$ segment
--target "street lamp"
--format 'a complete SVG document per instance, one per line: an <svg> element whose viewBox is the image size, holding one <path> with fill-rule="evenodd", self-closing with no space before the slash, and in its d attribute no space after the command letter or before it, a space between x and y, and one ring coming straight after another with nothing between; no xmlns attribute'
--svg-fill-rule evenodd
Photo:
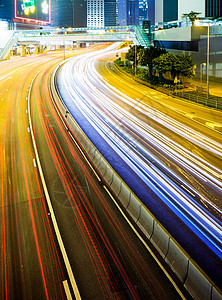
<svg viewBox="0 0 222 300"><path fill-rule="evenodd" d="M210 26L208 22L207 40L207 100L209 96L209 53L210 41L209 37L210 39Z"/></svg>
<svg viewBox="0 0 222 300"><path fill-rule="evenodd" d="M135 77L136 75L136 43L135 45Z"/></svg>

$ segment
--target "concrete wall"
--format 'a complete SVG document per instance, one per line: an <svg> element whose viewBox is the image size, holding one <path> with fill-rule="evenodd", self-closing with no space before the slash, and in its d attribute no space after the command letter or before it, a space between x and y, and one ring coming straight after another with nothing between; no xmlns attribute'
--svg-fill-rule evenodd
<svg viewBox="0 0 222 300"><path fill-rule="evenodd" d="M155 23L162 22L163 22L163 0L155 0Z"/></svg>
<svg viewBox="0 0 222 300"><path fill-rule="evenodd" d="M165 29L161 30L157 30L153 32L154 38L153 37L154 40L176 41L193 41L200 40L201 36L202 35L206 35L207 33L207 27L200 26L191 26L187 27L181 27Z"/></svg>

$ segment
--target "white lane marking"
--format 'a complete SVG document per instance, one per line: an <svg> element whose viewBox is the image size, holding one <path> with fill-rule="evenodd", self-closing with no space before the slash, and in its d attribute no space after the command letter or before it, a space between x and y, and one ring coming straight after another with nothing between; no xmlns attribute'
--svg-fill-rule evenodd
<svg viewBox="0 0 222 300"><path fill-rule="evenodd" d="M36 168L36 163L35 159L33 159L33 163L35 168Z"/></svg>
<svg viewBox="0 0 222 300"><path fill-rule="evenodd" d="M27 129L28 132L30 132L29 126Z"/></svg>
<svg viewBox="0 0 222 300"><path fill-rule="evenodd" d="M5 90L6 89L2 90L2 93L1 91L0 96Z"/></svg>
<svg viewBox="0 0 222 300"><path fill-rule="evenodd" d="M26 113L28 113L28 110L26 110Z"/></svg>
<svg viewBox="0 0 222 300"><path fill-rule="evenodd" d="M36 158L39 172L43 187L47 203L51 217L53 225L58 242L63 258L67 271L72 288L75 296L76 300L81 300L81 298L77 285L76 281L74 277L73 273L63 241L61 235L54 212L49 194L45 180L39 156L37 149L37 147L32 126L31 117L30 106L30 102L31 88L30 88L28 96L28 103L29 123L33 146ZM37 76L44 67L35 75L35 76L32 81L31 86L32 87L34 81Z"/></svg>
<svg viewBox="0 0 222 300"><path fill-rule="evenodd" d="M67 280L63 281L63 284L64 288L67 298L67 300L72 300L72 298L69 287Z"/></svg>

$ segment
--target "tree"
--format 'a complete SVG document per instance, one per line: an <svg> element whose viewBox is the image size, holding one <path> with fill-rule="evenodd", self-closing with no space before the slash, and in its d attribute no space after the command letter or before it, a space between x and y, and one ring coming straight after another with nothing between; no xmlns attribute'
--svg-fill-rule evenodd
<svg viewBox="0 0 222 300"><path fill-rule="evenodd" d="M162 54L166 53L166 50L158 47L150 46L149 48L145 48L141 50L140 51L137 56L139 64L142 66L148 66L149 70L149 75L152 75L153 67L153 60L158 57Z"/></svg>
<svg viewBox="0 0 222 300"><path fill-rule="evenodd" d="M195 66L190 55L178 55L180 54L175 55L171 53L167 53L161 55L157 58L153 60L154 67L161 75L170 72L173 79L180 75L188 77L193 77L195 74Z"/></svg>
<svg viewBox="0 0 222 300"><path fill-rule="evenodd" d="M173 60L175 57L175 55L171 53L165 53L167 54L163 54L153 60L154 68L158 71L160 75L162 75L168 72L172 72L172 68Z"/></svg>
<svg viewBox="0 0 222 300"><path fill-rule="evenodd" d="M126 56L125 58L130 61L134 62L135 65L135 45L131 46L130 47L127 53L126 52ZM141 51L144 47L140 45L137 45L136 48L136 54L140 52L140 49Z"/></svg>
<svg viewBox="0 0 222 300"><path fill-rule="evenodd" d="M184 55L178 55L180 60L181 64L180 74L186 77L191 77L195 76L195 72L196 66L193 62L191 55L186 55L182 54Z"/></svg>
<svg viewBox="0 0 222 300"><path fill-rule="evenodd" d="M185 13L182 15L182 19L185 19L187 22L188 18L192 23L192 26L197 18L197 16L201 14L200 12L191 11L190 13Z"/></svg>

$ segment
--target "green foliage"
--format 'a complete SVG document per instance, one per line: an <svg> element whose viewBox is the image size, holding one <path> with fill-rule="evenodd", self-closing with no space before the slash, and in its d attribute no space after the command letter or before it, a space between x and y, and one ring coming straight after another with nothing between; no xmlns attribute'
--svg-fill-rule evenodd
<svg viewBox="0 0 222 300"><path fill-rule="evenodd" d="M140 45L132 45L134 46L130 46L130 47L127 53L126 52L126 56L125 58L130 61L133 61L135 65L135 47L136 49L136 54L140 52L140 49L141 51L144 47Z"/></svg>
<svg viewBox="0 0 222 300"><path fill-rule="evenodd" d="M180 75L188 77L193 77L195 74L195 66L190 55L178 55L180 54L175 55L171 53L167 53L161 55L157 58L153 60L154 67L161 75L170 72L172 77L175 78L175 77Z"/></svg>
<svg viewBox="0 0 222 300"><path fill-rule="evenodd" d="M153 67L153 60L158 57L162 54L166 53L166 50L158 47L150 46L149 48L145 48L139 51L139 52L137 56L138 61L141 66L148 66L149 70L149 74L152 75Z"/></svg>
<svg viewBox="0 0 222 300"><path fill-rule="evenodd" d="M189 13L185 13L182 15L182 19L188 20L188 19L192 22L193 22L198 18L196 17L202 13L199 12L192 11Z"/></svg>
<svg viewBox="0 0 222 300"><path fill-rule="evenodd" d="M124 61L122 61L119 59L118 59L115 61L118 66L124 66Z"/></svg>
<svg viewBox="0 0 222 300"><path fill-rule="evenodd" d="M134 68L133 70L132 67L124 66L123 69L124 71L130 74L135 74Z"/></svg>

